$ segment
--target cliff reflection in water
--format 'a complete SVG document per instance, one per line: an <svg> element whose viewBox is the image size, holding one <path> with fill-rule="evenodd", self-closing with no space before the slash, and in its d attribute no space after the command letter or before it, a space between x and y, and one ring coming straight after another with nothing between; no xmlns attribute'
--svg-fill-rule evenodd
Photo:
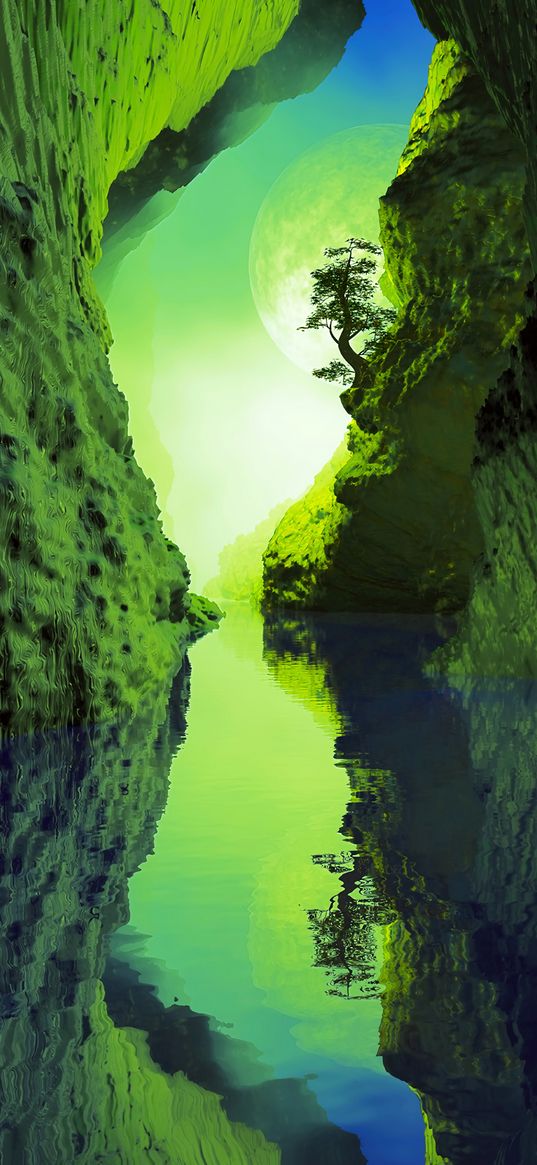
<svg viewBox="0 0 537 1165"><path fill-rule="evenodd" d="M3 743L0 750L2 853L0 885L0 1159L6 1165L71 1165L75 1161L88 1165L106 1161L127 1165L150 1162L202 1165L216 1143L223 1160L242 1165L276 1165L280 1154L259 1133L229 1121L217 1097L179 1075L168 1075L152 1057L144 1031L114 1025L108 1010L103 987L107 935L128 920L127 881L152 849L155 828L167 800L169 767L184 733L188 678L186 670L175 680L167 709L165 695L153 717L122 729L113 726L60 732Z"/></svg>
<svg viewBox="0 0 537 1165"><path fill-rule="evenodd" d="M168 1008L162 1003L151 976L155 968L146 960L147 983L131 964L132 953L123 931L129 920L129 880L154 850L157 825L169 801L169 767L185 735L185 714L189 691L189 667L185 668L152 716L125 727L107 726L22 738L0 745L2 856L0 879L0 1157L2 1165L93 1165L103 1162L128 1165L365 1165L358 1136L330 1122L305 1076L276 1078L261 1064L257 1048L221 1032L212 1016L197 1013L179 998ZM170 879L176 903L186 888L165 868L161 879ZM174 933L178 916L167 914L167 931ZM225 975L227 967L214 962L214 977ZM202 823L204 803L202 796L196 804ZM216 733L213 756L218 757L219 740ZM243 1084L235 1078L240 1063ZM210 905L215 891L209 883Z"/></svg>
<svg viewBox="0 0 537 1165"><path fill-rule="evenodd" d="M420 1094L426 1125L427 1161L460 1165L528 1165L536 1160L537 1010L537 688L526 683L468 684L463 691L446 690L422 677L422 662L440 636L432 621L308 616L294 620L266 622L265 655L271 669L290 687L294 661L298 674L306 655L318 670L321 665L344 728L336 744L337 757L349 774L352 796L342 831L359 849L354 869L339 870L341 897L359 902L347 919L349 934L337 936L341 951L339 989L365 972L371 986L371 927L385 921L380 973L383 1012L379 1048L388 1071L408 1082ZM335 944L327 964L327 990L334 990ZM352 893L371 880L375 890L367 896Z"/></svg>

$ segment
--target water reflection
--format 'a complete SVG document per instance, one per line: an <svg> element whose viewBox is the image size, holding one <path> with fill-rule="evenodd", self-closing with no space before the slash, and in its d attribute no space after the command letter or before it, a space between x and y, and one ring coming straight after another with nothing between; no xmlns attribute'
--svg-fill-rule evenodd
<svg viewBox="0 0 537 1165"><path fill-rule="evenodd" d="M149 1162L201 1165L205 1161L276 1165L281 1155L259 1133L229 1122L217 1096L201 1090L182 1076L166 1074L152 1057L144 1032L115 1025L105 1003L103 983L107 935L128 920L127 882L152 849L156 824L167 801L169 765L184 735L188 677L186 669L173 684L168 705L166 692L150 716L126 728L114 726L61 732L4 743L0 748L2 856L0 880L0 1159L4 1165L96 1165L99 1161L133 1165Z"/></svg>
<svg viewBox="0 0 537 1165"><path fill-rule="evenodd" d="M108 962L104 981L109 1014L120 1027L139 1027L148 1034L148 1045L153 1059L167 1073L185 1072L189 1079L222 1097L224 1109L231 1120L242 1122L263 1132L267 1139L280 1147L282 1165L366 1165L357 1138L331 1124L304 1079L273 1079L261 1063L256 1048L222 1032L212 1017L194 1012L189 1006L177 1002L166 1008L158 997L155 987L150 984L153 969L142 960L143 976L129 965L127 950L119 945L119 957L111 957Z"/></svg>
<svg viewBox="0 0 537 1165"><path fill-rule="evenodd" d="M348 795L348 774L334 762L334 738L341 722L325 683L326 667L303 656L301 664L280 654L277 675L263 658L263 624L248 608L234 607L217 633L197 644L192 653L192 691L185 744L172 765L170 792L152 855L130 882L131 927L117 934L112 954L154 991L162 1040L170 1032L165 1064L193 1064L193 1048L179 1060L177 1028L201 1031L211 1059L196 1067L193 1078L203 1084L216 1078L227 1115L260 1129L281 1148L283 1161L368 1161L368 1165L416 1165L423 1160L423 1125L416 1096L404 1085L387 1075L377 1054L380 1019L378 937L383 933L372 897L372 878L361 880L362 911L372 910L361 942L347 952L353 983L334 984L335 993L327 994L327 973L338 977L336 953L327 949L323 917L354 910L357 890L339 885L330 854L342 846L338 831ZM331 967L315 966L314 925ZM147 1021L133 1011L128 1024L147 1031ZM339 929L343 942L350 930Z"/></svg>
<svg viewBox="0 0 537 1165"><path fill-rule="evenodd" d="M389 1165L454 1165L531 1165L537 1140L537 882L537 689L530 684L470 684L458 693L423 679L422 663L444 630L422 620L366 619L325 616L270 620L264 627L250 612L237 612L216 635L196 646L188 733L185 738L186 672L151 717L126 730L111 727L18 740L2 747L0 906L0 1159L8 1165L93 1165L97 1162L244 1165ZM426 1150L415 1097L399 1080L419 1092L426 1126ZM381 1053L388 1076L375 1059L379 1027Z"/></svg>
<svg viewBox="0 0 537 1165"><path fill-rule="evenodd" d="M356 877L364 867L374 878L377 901L393 915L384 932L381 980L383 988L380 1048L387 1070L411 1084L420 1094L427 1130L427 1161L463 1165L528 1165L536 1159L537 1009L537 692L536 685L467 683L462 692L447 691L422 679L421 661L437 638L438 628L419 620L306 618L266 625L266 658L277 675L284 660L287 685L294 661L299 671L306 655L325 670L325 681L340 714L343 729L336 742L336 755L348 772L352 792L343 832L357 847ZM339 947L362 946L369 915L358 904ZM349 975L347 955L339 960L342 978Z"/></svg>

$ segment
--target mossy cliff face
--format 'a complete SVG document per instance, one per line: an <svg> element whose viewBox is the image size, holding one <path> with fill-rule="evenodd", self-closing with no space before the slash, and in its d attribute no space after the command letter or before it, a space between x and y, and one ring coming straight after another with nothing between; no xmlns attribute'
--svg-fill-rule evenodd
<svg viewBox="0 0 537 1165"><path fill-rule="evenodd" d="M152 1162L170 1165L278 1165L281 1153L258 1132L228 1119L218 1097L186 1079L183 1074L164 1071L152 1057L143 1032L111 1021L103 988L107 935L128 920L127 880L152 851L155 828L166 802L170 762L183 738L188 674L176 676L167 707L168 686L161 694L151 715L122 728L102 726L18 738L0 749L2 776L1 820L3 844L0 884L2 931L0 946L0 1091L1 1095L0 1156L3 1162L23 1162L27 1165L68 1165L75 1160L87 1165L106 1159L128 1165Z"/></svg>
<svg viewBox="0 0 537 1165"><path fill-rule="evenodd" d="M537 653L535 631L535 605L537 566L534 535L537 467L535 440L537 429L537 307L532 288L527 301L528 319L479 418L473 485L485 549L474 578L470 603L456 639L433 662L433 666L454 676L465 672L537 676ZM531 249L533 272L537 271L537 52L535 44L537 5L534 0L522 0L516 5L500 0L492 7L483 0L416 0L416 9L437 35L453 35L472 59L503 118L522 143L526 160L525 220Z"/></svg>
<svg viewBox="0 0 537 1165"><path fill-rule="evenodd" d="M251 0L186 5L176 0L123 0L104 6L92 0L81 7L61 0L39 4L5 0L0 31L0 59L2 63L0 174L0 517L0 654L2 665L0 724L4 731L128 714L180 664L189 636L208 622L188 596L188 570L179 550L163 537L153 487L132 458L126 400L113 383L106 355L109 336L105 315L92 286L91 269L98 257L109 188L119 171L138 163L147 145L165 126L181 131L234 69L251 65L277 42L298 11L298 0L259 4Z"/></svg>
<svg viewBox="0 0 537 1165"><path fill-rule="evenodd" d="M342 399L356 422L351 431L351 456L337 474L333 487L338 516L320 569L312 569L305 546L318 538L318 520L294 509L276 532L265 557L265 596L268 603L363 610L410 611L461 608L468 596L471 567L483 544L471 483L475 415L505 364L507 349L523 317L524 290L530 271L522 210L524 179L523 151L494 106L481 80L453 42L442 42L434 52L426 94L416 113L395 181L381 201L380 216L386 271L383 287L398 309L398 318L376 370L375 384L362 405L349 390Z"/></svg>
<svg viewBox="0 0 537 1165"><path fill-rule="evenodd" d="M105 225L104 269L109 268L117 256L141 236L149 221L165 213L165 207L148 207L144 213L139 213L154 194L162 190L173 192L186 185L220 151L241 141L266 120L277 103L315 88L341 58L347 41L360 25L365 15L362 0L301 0L298 14L275 48L265 54L256 66L235 67L223 85L183 131L165 127L150 144L140 163L119 175L110 192L109 211Z"/></svg>
<svg viewBox="0 0 537 1165"><path fill-rule="evenodd" d="M535 268L537 264L537 58L534 35L537 16L537 0L517 0L516 6L509 0L496 0L492 9L489 0L413 0L418 15L438 38L453 37L474 63L504 120L525 146L527 162L527 196L526 203L527 225Z"/></svg>
<svg viewBox="0 0 537 1165"><path fill-rule="evenodd" d="M280 521L263 556L263 583L262 602L264 606L301 604L307 606L314 602L328 566L334 542L338 538L345 511L337 502L334 491L335 475L347 459L348 451L344 442L338 449L331 460L319 473L305 496L290 507Z"/></svg>

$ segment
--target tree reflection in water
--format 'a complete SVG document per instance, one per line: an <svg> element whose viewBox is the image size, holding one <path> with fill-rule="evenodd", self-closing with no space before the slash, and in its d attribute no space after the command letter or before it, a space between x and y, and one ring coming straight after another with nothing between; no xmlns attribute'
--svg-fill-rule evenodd
<svg viewBox="0 0 537 1165"><path fill-rule="evenodd" d="M329 972L330 989L357 997L361 975L367 991L372 983L372 934L377 923L383 925L380 1051L388 1071L409 1083L420 1095L425 1122L428 1165L534 1165L537 1137L537 689L534 683L466 680L456 690L424 677L423 664L444 630L428 618L305 616L284 622L266 621L265 658L277 677L279 669L290 689L293 658L299 670L305 657L320 671L337 710L341 728L334 753L349 774L350 802L341 832L356 849L355 863L343 872L333 863L342 885L329 910L311 912L315 957ZM352 887L371 877L376 887L364 904Z"/></svg>

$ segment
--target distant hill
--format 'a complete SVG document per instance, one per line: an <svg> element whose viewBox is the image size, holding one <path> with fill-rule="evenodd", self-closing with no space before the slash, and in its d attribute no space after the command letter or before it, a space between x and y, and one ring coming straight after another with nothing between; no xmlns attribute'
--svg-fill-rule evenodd
<svg viewBox="0 0 537 1165"><path fill-rule="evenodd" d="M219 572L203 588L205 595L215 598L251 601L256 606L260 604L262 587L263 554L267 547L277 526L289 508L294 504L292 499L287 499L271 510L268 516L263 520L249 533L239 535L234 542L224 547L219 556Z"/></svg>

